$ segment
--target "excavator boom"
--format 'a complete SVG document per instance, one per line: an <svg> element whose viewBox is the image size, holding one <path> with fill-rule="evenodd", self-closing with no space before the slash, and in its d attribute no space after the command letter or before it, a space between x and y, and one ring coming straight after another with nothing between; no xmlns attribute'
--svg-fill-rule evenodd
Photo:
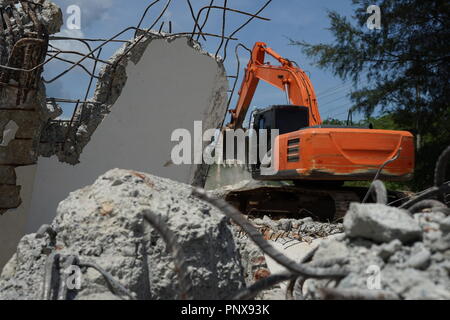
<svg viewBox="0 0 450 320"><path fill-rule="evenodd" d="M295 67L293 62L282 57L263 42L257 42L254 47L252 53L251 58L246 69L244 80L239 92L239 99L235 110L231 110L232 119L228 127L234 129L241 128L259 82L260 79L276 87L285 92L290 102L294 105L309 107L309 126L321 125L322 121L319 113L316 96L311 81L304 71L297 67ZM279 67L265 63L266 54L270 55L280 63Z"/></svg>

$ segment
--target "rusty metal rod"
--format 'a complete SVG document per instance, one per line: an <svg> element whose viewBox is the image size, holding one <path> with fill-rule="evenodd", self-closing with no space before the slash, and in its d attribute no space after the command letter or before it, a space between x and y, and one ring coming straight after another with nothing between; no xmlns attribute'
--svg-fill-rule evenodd
<svg viewBox="0 0 450 320"><path fill-rule="evenodd" d="M225 42L224 37L225 36L226 20L227 4L228 0L224 0L222 20L222 27L221 34L222 36L221 41L215 55L216 60L217 58L217 57L222 47L224 42Z"/></svg>
<svg viewBox="0 0 450 320"><path fill-rule="evenodd" d="M161 0L155 0L155 1L151 3L151 4L147 6L136 28L136 29L141 29L140 28L144 19L150 8L154 6L154 5L160 1ZM137 34L137 30L136 31L134 36L136 39Z"/></svg>
<svg viewBox="0 0 450 320"><path fill-rule="evenodd" d="M211 9L212 8L208 8L208 10L204 21L201 27L200 26L200 31L203 30L206 25L207 21L208 21ZM211 0L210 5L209 3L209 7L213 6L215 0ZM197 39L196 39L198 42L200 35L197 35Z"/></svg>
<svg viewBox="0 0 450 320"><path fill-rule="evenodd" d="M75 37L57 36L51 36L50 35L49 40L54 40L58 41L59 40L73 40L91 42L102 42L106 41L111 42L130 43L133 41L129 40L124 40L116 39L112 40L97 38L99 39L91 38L79 38ZM136 29L139 30L141 29Z"/></svg>
<svg viewBox="0 0 450 320"><path fill-rule="evenodd" d="M56 50L48 50L47 53L56 53L67 54L71 54L80 56L84 56L85 55L79 52L73 51L60 50L56 48L54 49ZM94 57L90 57L88 58L96 62L100 62L105 64L112 65L112 63L108 61L99 59Z"/></svg>
<svg viewBox="0 0 450 320"><path fill-rule="evenodd" d="M110 42L110 40L114 39L120 36L124 33L130 30L138 30L134 27L128 27L104 42L92 50L76 63L72 66L50 80L44 80L45 83L50 83L55 81L63 76L72 70L78 65L85 60L86 60L89 55L91 55ZM143 39L146 34L154 34L150 32L152 31L139 29L141 31L146 33L142 36L133 44L131 49L139 43ZM162 36L164 35L157 35L162 38L171 37L179 35L187 35L192 33L183 32L185 33L178 33L170 35ZM205 35L215 37L220 37L219 35L203 33ZM121 56L123 58L130 50ZM22 71L21 69L16 71Z"/></svg>
<svg viewBox="0 0 450 320"><path fill-rule="evenodd" d="M71 64L75 66L77 66L83 69L88 75L97 79L99 79L99 77L93 74L83 65L72 61L64 58L56 57L54 58L57 60ZM45 79L44 82L46 82Z"/></svg>
<svg viewBox="0 0 450 320"><path fill-rule="evenodd" d="M202 30L198 24L198 18L195 17L194 11L191 3L190 0L187 0L187 1L190 11L193 21L194 20L196 28L197 27L199 27L199 31L202 32ZM206 39L202 34L202 38L206 41ZM192 41L193 36L192 34L191 39Z"/></svg>
<svg viewBox="0 0 450 320"><path fill-rule="evenodd" d="M246 12L243 11L230 8L226 8L218 6L207 6L200 9L197 15L197 20L196 18L197 22L203 10L205 10L209 8L214 9L218 9L230 11L241 14L254 17L261 20L270 21L270 19L262 17ZM192 38L196 31L196 26L195 24L194 29L192 32Z"/></svg>

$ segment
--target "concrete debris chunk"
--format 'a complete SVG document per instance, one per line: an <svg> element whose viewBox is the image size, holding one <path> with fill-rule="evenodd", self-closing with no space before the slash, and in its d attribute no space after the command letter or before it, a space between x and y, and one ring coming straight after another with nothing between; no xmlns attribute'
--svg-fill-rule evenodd
<svg viewBox="0 0 450 320"><path fill-rule="evenodd" d="M234 240L228 219L215 208L191 196L191 187L165 179L132 171L115 169L98 178L93 185L72 193L59 206L57 216L51 226L57 233L53 251L62 256L76 256L82 261L95 263L109 273L138 299L180 299L180 287L171 253L159 234L144 220L143 216L147 211L157 214L175 236L180 250L184 253L188 280L191 284L187 294L194 299L227 299L244 286L243 270L238 250ZM16 253L4 269L0 282L0 299L41 299L44 270L50 245L50 237L31 234L21 240ZM82 276L81 290L68 293L67 299L110 299L118 297L110 292L102 276L96 270L88 269Z"/></svg>
<svg viewBox="0 0 450 320"><path fill-rule="evenodd" d="M398 251L402 248L402 243L397 239L394 240L387 244L382 245L380 248L379 254L378 254L383 260L387 260L388 259Z"/></svg>
<svg viewBox="0 0 450 320"><path fill-rule="evenodd" d="M344 219L344 226L346 235L353 238L359 237L375 241L376 242L386 243L396 239L400 240L403 243L412 242L421 239L421 229L415 220L405 211L399 209L378 204L362 204L352 203L348 212Z"/></svg>
<svg viewBox="0 0 450 320"><path fill-rule="evenodd" d="M3 133L0 141L0 147L7 147L11 141L15 139L17 131L18 131L19 127L15 121L11 120L5 125L3 129Z"/></svg>
<svg viewBox="0 0 450 320"><path fill-rule="evenodd" d="M440 222L440 228L442 231L442 232L446 233L450 233L450 216L446 218Z"/></svg>

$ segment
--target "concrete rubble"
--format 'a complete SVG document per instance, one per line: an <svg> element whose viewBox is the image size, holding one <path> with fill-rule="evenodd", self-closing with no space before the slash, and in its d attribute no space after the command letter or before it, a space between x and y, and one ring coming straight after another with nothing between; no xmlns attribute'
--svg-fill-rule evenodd
<svg viewBox="0 0 450 320"><path fill-rule="evenodd" d="M59 204L57 216L51 226L56 232L56 240L52 244L48 236L40 237L35 234L26 235L20 242L16 253L4 269L0 279L0 299L41 299L45 265L52 251L64 256L75 255L80 259L95 263L102 267L134 294L137 299L176 299L180 292L172 257L158 233L144 221L143 215L148 211L154 212L163 218L169 229L176 235L178 246L186 258L185 262L190 284L189 296L196 299L222 299L229 298L245 284L238 250L235 244L229 222L218 210L190 195L192 187L164 179L132 171L116 169L109 172L99 178L93 185L72 193L69 198ZM90 270L82 275L82 289L74 293L68 293L72 299L107 299L118 298L111 294L99 273Z"/></svg>
<svg viewBox="0 0 450 320"><path fill-rule="evenodd" d="M323 259L334 259L343 258L348 259L349 274L339 282L327 280L320 280L310 279L306 280L301 290L303 294L302 299L342 299L347 298L361 299L369 297L386 296L393 299L450 299L450 234L448 228L448 218L443 212L433 212L417 213L413 217L409 217L406 212L385 206L368 204L367 205L353 204L343 222L345 232L336 238L322 241L311 262L319 261ZM374 223L378 219L382 221L396 221L396 223ZM374 238L374 229L378 232ZM409 236L403 236L402 230ZM375 218L369 220L368 216Z"/></svg>
<svg viewBox="0 0 450 320"><path fill-rule="evenodd" d="M53 242L48 235L28 234L20 241L17 251L3 270L0 279L0 299L42 299L45 266L54 251L63 257L76 256L81 260L97 264L108 272L138 299L171 299L180 298L179 274L175 273L174 259L159 235L143 218L146 212L156 212L175 235L180 249L186 258L190 297L197 299L221 299L233 297L240 289L285 270L266 255L245 233L242 228L232 222L215 207L193 196L192 187L154 176L133 171L115 169L101 176L93 185L74 192L58 206L57 216L50 227L57 233ZM421 212L411 216L405 211L378 204L359 204L353 203L342 223L324 223L314 221L310 218L273 220L266 217L249 220L274 247L298 262L313 248L318 248L311 259L311 265L325 261L346 261L347 275L339 280L304 279L293 287L293 297L304 299L338 299L342 298L375 299L450 299L450 222L444 211ZM117 299L123 296L111 293L100 274L89 269L82 274L81 290L68 292L66 299ZM286 299L287 283L280 283L271 289L259 293L255 299Z"/></svg>
<svg viewBox="0 0 450 320"><path fill-rule="evenodd" d="M196 121L203 121L203 129L218 128L226 111L228 83L226 72L220 59L203 51L198 43L186 36L140 31L103 65L93 97L79 108L71 121L48 121L61 115L61 109L56 103L48 102L41 77L42 67L28 73L15 69L30 69L44 61L48 36L59 31L63 22L61 10L49 1L21 6L14 0L0 0L0 8L6 13L0 17L0 24L13 9L18 11L5 22L7 29L0 31L0 64L14 69L0 68L0 215L21 206L22 191L27 188L31 214L28 225L54 220L20 239L17 249L0 273L0 300L19 300L55 299L66 300L131 299L150 300L173 299L230 299L243 289L286 270L250 239L247 231L229 219L227 213L193 195L193 186L204 185L209 166L202 164L187 167L174 166L170 159L170 133ZM312 219L279 219L262 216L246 218L271 246L294 261L312 268L325 262L345 271L345 276L329 279L300 277L290 282L281 282L255 295L256 299L450 299L450 219L447 208L414 213L380 204L352 203L342 223L317 222ZM225 198L227 193L252 183L244 168L225 180L219 165L209 170L210 180L206 185L210 197ZM187 184L132 170L113 169L102 175L91 185L94 178L109 169L128 164L136 170L147 169L153 173L181 181ZM40 161L36 176L22 173L23 186L19 185L21 174L18 168L37 164L38 156L53 158ZM80 270L80 288L68 288L69 270ZM2 233L19 223L6 224L4 219L0 223ZM9 255L11 247L2 237L3 249ZM237 180L239 184L218 189Z"/></svg>

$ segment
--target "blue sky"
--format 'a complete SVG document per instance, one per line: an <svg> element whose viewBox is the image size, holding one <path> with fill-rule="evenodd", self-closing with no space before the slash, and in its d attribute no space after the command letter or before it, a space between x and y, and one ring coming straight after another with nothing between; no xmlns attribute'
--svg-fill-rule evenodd
<svg viewBox="0 0 450 320"><path fill-rule="evenodd" d="M334 10L349 17L352 13L351 0L274 0L261 15L271 19L271 22L256 20L235 36L250 49L256 41L263 41L282 55L297 62L310 76L318 96L320 112L323 118L331 117L345 120L350 102L347 96L353 86L349 83L344 83L329 71L319 69L313 66L312 61L304 56L298 47L290 46L288 38L303 40L314 43L333 41L329 27L329 21L327 17L327 10ZM66 21L69 16L65 11L69 5L78 5L81 10L81 30L68 30L66 23L60 35L90 38L108 38L131 25L136 26L145 8L151 2L148 0L52 0L61 7ZM77 69L62 78L47 86L47 96L60 98L83 99L85 94L89 79L81 69ZM173 0L169 9L161 21L173 21L173 32L192 31L193 23L186 0ZM286 103L283 92L261 82L252 104L259 107ZM228 0L228 6L245 11L256 12L267 0ZM222 11L214 10L204 31L207 32L220 33L222 21ZM228 35L248 18L230 11L227 21L226 32ZM236 74L236 61L234 53L235 41L229 44L227 61L225 65L229 75ZM162 0L153 7L144 22L143 27L148 27L160 12L166 0ZM87 51L80 43L69 41L51 42L57 47L70 50ZM49 79L67 66L61 62L48 64L44 74L45 78ZM214 54L220 41L209 37L208 43L203 43L205 49ZM108 59L117 49L119 44L111 44L104 48L101 58ZM210 0L191 0L196 12L200 8L209 4ZM240 52L242 66L241 75L247 62L245 50ZM70 116L73 107L65 106L65 117ZM128 32L121 39L131 39L133 32ZM216 5L222 6L223 0L216 0ZM80 57L68 56L69 60L76 60ZM91 69L92 65L87 62L86 67ZM231 106L235 104L235 98Z"/></svg>

